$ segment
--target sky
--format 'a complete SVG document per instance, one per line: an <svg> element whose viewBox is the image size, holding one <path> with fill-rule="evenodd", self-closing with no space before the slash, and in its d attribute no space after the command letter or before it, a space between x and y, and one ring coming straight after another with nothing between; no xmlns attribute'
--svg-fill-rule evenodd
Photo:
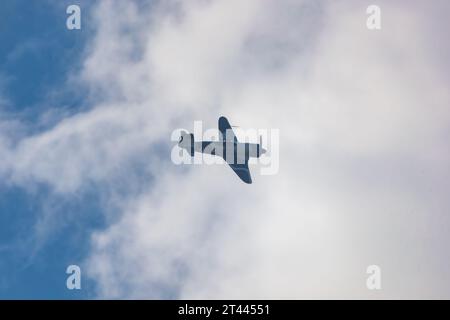
<svg viewBox="0 0 450 320"><path fill-rule="evenodd" d="M217 299L282 299L349 299L450 298L449 205L448 193L450 180L448 137L450 132L449 53L446 12L450 9L449 1L362 1L262 0L126 1L114 0L78 1L38 1L8 0L0 2L0 261L0 299L52 299ZM174 129L193 130L194 121L202 120L204 128L215 128L221 115L243 128L279 129L279 171L273 175L261 175L257 165L251 167L253 184L243 184L230 169L220 165L174 165L170 156L175 144L170 138ZM81 267L82 290L67 290L65 269L72 263ZM81 30L66 29L66 8L73 3L81 6ZM374 4L381 8L381 30L368 30L366 7ZM371 265L380 266L382 289L367 290L367 267Z"/></svg>

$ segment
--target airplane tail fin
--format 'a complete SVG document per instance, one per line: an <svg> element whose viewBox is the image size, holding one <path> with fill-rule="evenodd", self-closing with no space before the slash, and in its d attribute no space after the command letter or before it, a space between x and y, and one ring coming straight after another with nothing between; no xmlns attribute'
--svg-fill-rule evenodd
<svg viewBox="0 0 450 320"><path fill-rule="evenodd" d="M195 153L194 146L194 135L185 131L182 131L181 134L180 139L178 143L179 147L186 149L190 154L192 158L194 155L194 151Z"/></svg>
<svg viewBox="0 0 450 320"><path fill-rule="evenodd" d="M195 156L194 155L194 134L192 133L189 134L190 142L190 151L189 149L191 157Z"/></svg>

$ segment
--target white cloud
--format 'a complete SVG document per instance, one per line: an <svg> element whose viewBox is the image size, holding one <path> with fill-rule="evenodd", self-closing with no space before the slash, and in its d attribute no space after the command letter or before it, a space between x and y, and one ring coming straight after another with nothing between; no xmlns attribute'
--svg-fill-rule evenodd
<svg viewBox="0 0 450 320"><path fill-rule="evenodd" d="M10 182L23 185L34 181L45 182L61 194L73 193L92 182L101 190L114 187L115 183L139 184L132 173L137 162L152 179L152 183L111 201L121 213L119 219L92 237L92 249L86 262L87 271L98 284L100 297L265 298L374 298L449 297L448 253L445 247L449 223L446 193L449 175L446 135L449 125L447 82L434 55L429 49L429 20L412 4L402 6L382 0L382 31L367 31L365 8L360 2L256 1L226 1L166 2L148 7L120 1L102 1L97 10L98 31L80 75L105 101L85 112L64 120L47 132L21 140L11 153L6 169ZM213 127L222 113L243 127L279 128L281 135L280 173L274 176L254 176L254 185L244 185L225 166L174 167L168 154L157 151L160 144L168 145L172 129L188 126L200 118ZM365 288L365 269L370 263L382 266L383 290L374 294Z"/></svg>

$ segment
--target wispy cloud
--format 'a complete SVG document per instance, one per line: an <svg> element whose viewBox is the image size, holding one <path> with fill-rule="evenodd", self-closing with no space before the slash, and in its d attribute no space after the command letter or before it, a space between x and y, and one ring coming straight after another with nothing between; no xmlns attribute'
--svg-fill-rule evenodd
<svg viewBox="0 0 450 320"><path fill-rule="evenodd" d="M449 223L447 194L449 177L446 135L449 127L448 81L439 68L447 62L439 59L429 48L431 11L424 16L413 3L404 6L381 0L384 27L379 31L368 31L365 22L365 6L360 2L256 1L167 2L146 6L140 2L102 1L96 10L97 32L79 78L90 86L100 102L87 111L66 118L47 131L21 139L16 145L6 147L8 156L1 167L9 183L23 186L36 182L45 183L60 195L70 195L91 185L108 194L104 215L114 212L109 227L92 235L92 247L85 264L88 273L97 283L100 297L256 298L448 297L450 275L445 265L449 258L445 246ZM252 187L243 184L224 166L196 166L185 170L170 163L170 133L174 128L189 126L193 120L202 119L212 126L223 113L243 127L281 128L280 173L275 176L255 177ZM365 288L365 268L370 264L380 264L386 285L377 296ZM434 38L443 30L432 29Z"/></svg>

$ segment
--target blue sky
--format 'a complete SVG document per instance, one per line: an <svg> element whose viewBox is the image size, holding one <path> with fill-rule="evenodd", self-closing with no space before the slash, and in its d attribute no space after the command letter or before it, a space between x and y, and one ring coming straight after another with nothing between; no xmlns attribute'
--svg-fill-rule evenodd
<svg viewBox="0 0 450 320"><path fill-rule="evenodd" d="M448 232L450 224L448 192L450 179L448 141L449 115L447 19L439 18L450 9L448 0L436 0L431 7L422 1L397 2L380 0L381 29L368 30L366 7L373 3L358 0L328 1L216 0L212 1L88 0L82 2L82 30L66 30L66 6L78 1L8 0L0 2L0 231L0 298L273 298L448 298L450 294ZM226 116L234 126L251 129L279 129L279 140L263 147L280 162L275 173L265 176L257 165L251 166L253 185L243 184L228 167L217 165L175 165L171 160L171 150L179 151L169 137L177 129L193 130L194 121L203 120L203 129L216 129L218 116ZM72 263L82 267L82 291L67 291L65 269ZM375 292L366 288L367 265L381 266L383 290Z"/></svg>
<svg viewBox="0 0 450 320"><path fill-rule="evenodd" d="M66 275L65 270L68 265L80 263L87 249L89 234L92 228L100 227L102 223L99 214L98 201L95 192L87 192L77 196L76 200L72 201L65 198L55 199L44 185L27 188L16 187L0 182L0 298L83 298L89 295L89 290L73 291L67 290L65 284ZM18 119L27 124L27 130L35 132L46 129L45 125L38 125L39 116L58 105L63 112L76 112L83 104L83 90L72 90L67 88L66 81L70 73L78 69L89 34L89 26L86 20L81 30L67 31L65 7L69 4L76 4L76 1L42 1L8 0L0 2L0 78L3 79L1 94L8 101L7 108L1 111L11 118ZM57 216L64 216L69 211L79 212L77 219L66 219L45 235L43 240L37 243L33 232L43 211L48 210L48 206L52 206ZM89 4L82 7L88 12ZM83 285L89 287L87 280Z"/></svg>

